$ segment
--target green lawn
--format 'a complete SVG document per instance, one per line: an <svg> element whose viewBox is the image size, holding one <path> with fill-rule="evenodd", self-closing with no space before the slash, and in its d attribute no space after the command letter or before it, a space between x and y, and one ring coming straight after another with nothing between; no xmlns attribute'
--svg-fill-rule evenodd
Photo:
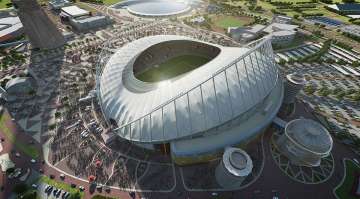
<svg viewBox="0 0 360 199"><path fill-rule="evenodd" d="M116 3L123 1L121 0L103 0L103 3L106 5L112 5Z"/></svg>
<svg viewBox="0 0 360 199"><path fill-rule="evenodd" d="M149 82L156 82L168 79L182 74L192 70L204 64L210 60L209 58L201 57L202 56L188 55L184 55L172 58L161 64L156 67L152 67L141 73L136 75L137 78L142 81Z"/></svg>
<svg viewBox="0 0 360 199"><path fill-rule="evenodd" d="M244 25L244 22L233 16L223 16L216 19L215 18L214 24L219 27L227 29L229 27L239 27Z"/></svg>
<svg viewBox="0 0 360 199"><path fill-rule="evenodd" d="M16 137L12 131L12 130L7 127L5 123L11 119L9 116L9 115L2 114L0 117L0 128L1 130L5 135L8 140L15 145L15 149L16 148L29 156L35 159L36 158L39 156L39 151L33 146L26 144L28 143L23 143L17 140Z"/></svg>
<svg viewBox="0 0 360 199"><path fill-rule="evenodd" d="M78 188L72 188L70 184L67 184L59 181L53 180L46 176L41 176L38 181L44 183L51 185L59 189L65 190L71 194L77 194L75 193L79 192L81 197L82 199L84 195L84 192L80 192Z"/></svg>
<svg viewBox="0 0 360 199"><path fill-rule="evenodd" d="M9 7L5 4L11 3L11 0L0 0L0 9L8 8Z"/></svg>
<svg viewBox="0 0 360 199"><path fill-rule="evenodd" d="M360 167L350 160L345 160L346 172L345 180L343 182L335 191L336 195L341 199L356 199L358 198L352 195L351 196L351 191L353 184L355 181L356 174L359 174L360 172Z"/></svg>

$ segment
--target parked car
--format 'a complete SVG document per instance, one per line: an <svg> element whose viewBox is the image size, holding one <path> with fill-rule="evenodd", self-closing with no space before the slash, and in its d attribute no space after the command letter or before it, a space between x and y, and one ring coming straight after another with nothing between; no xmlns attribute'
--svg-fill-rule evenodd
<svg viewBox="0 0 360 199"><path fill-rule="evenodd" d="M59 190L55 188L53 191L53 196L57 196L56 195L58 191Z"/></svg>
<svg viewBox="0 0 360 199"><path fill-rule="evenodd" d="M61 195L62 190L59 190L56 195L56 199L57 198Z"/></svg>

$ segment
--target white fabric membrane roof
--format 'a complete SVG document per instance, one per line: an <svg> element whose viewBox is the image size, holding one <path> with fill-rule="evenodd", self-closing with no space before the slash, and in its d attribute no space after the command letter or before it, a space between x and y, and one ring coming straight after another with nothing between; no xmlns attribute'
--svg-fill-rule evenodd
<svg viewBox="0 0 360 199"><path fill-rule="evenodd" d="M291 140L305 148L313 152L318 153L322 153L327 154L331 151L333 143L331 136L327 130L319 123L313 120L307 119L296 119L288 123L285 129L286 134Z"/></svg>
<svg viewBox="0 0 360 199"><path fill-rule="evenodd" d="M185 40L205 43L205 42L181 36L169 35L159 35L142 38L130 43L119 49L110 58L104 67L98 83L98 93L103 112L108 119L114 119L119 127L116 134L126 139L141 142L152 143L168 141L196 134L220 125L244 113L255 105L261 102L274 89L278 76L269 39L261 41L254 49L246 48L225 47L207 43L221 49L220 54L205 65L173 79L156 83L146 83L136 79L133 73L132 65L141 52L154 45L162 42L174 40Z"/></svg>

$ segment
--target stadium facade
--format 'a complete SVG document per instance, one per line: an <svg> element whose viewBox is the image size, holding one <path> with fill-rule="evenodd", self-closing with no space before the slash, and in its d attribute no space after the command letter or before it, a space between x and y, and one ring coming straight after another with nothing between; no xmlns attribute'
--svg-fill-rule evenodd
<svg viewBox="0 0 360 199"><path fill-rule="evenodd" d="M243 47L226 47L201 41L187 37L172 35L157 35L139 39L124 46L111 55L102 54L97 69L97 94L102 111L107 121L114 126L114 132L122 139L126 139L137 145L149 148L162 148L170 152L175 162L179 164L186 164L198 161L204 161L217 155L221 155L225 147L245 144L262 133L265 128L269 125L277 113L282 103L284 93L283 86L274 58L270 38L265 38ZM170 79L158 82L143 82L136 78L134 74L139 67L153 67L162 59L176 56L182 54L198 54L202 56L208 56L211 60L205 64L189 72Z"/></svg>

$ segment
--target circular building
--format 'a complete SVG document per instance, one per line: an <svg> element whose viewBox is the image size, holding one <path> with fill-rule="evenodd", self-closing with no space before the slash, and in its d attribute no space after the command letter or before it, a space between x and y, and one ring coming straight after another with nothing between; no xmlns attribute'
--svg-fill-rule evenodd
<svg viewBox="0 0 360 199"><path fill-rule="evenodd" d="M251 46L237 47L225 47L182 36L168 35L157 35L139 39L128 44L119 49L113 54L106 56L102 56L98 67L97 86L98 97L104 115L107 120L114 128L117 135L122 138L147 148L163 150L167 153L171 152L173 159L180 164L186 164L189 158L202 156L206 157L210 154L218 154L227 146L244 143L260 134L271 122L282 104L283 92L283 85L278 73L269 39L261 40Z"/></svg>
<svg viewBox="0 0 360 199"><path fill-rule="evenodd" d="M276 142L276 144L281 153L282 153L294 164L301 166L320 166L321 158L326 157L330 154L333 145L333 141L328 131L319 123L313 120L307 119L296 119L288 123L285 128L285 133L281 136L280 136Z"/></svg>
<svg viewBox="0 0 360 199"><path fill-rule="evenodd" d="M118 9L127 9L128 12L134 15L146 17L168 17L170 16L182 14L191 10L191 6L187 0L128 0L114 5L113 8Z"/></svg>
<svg viewBox="0 0 360 199"><path fill-rule="evenodd" d="M298 73L291 73L293 74L288 74L286 77L286 81L284 89L285 91L284 98L284 102L285 104L289 104L294 103L296 97L298 93L302 90L306 83L307 82L303 75Z"/></svg>
<svg viewBox="0 0 360 199"><path fill-rule="evenodd" d="M225 188L231 189L232 188L239 188L242 183L246 178L252 171L253 165L252 161L249 155L244 151L238 148L232 148L228 147L224 152L222 160L216 169L215 174L216 179L219 185Z"/></svg>
<svg viewBox="0 0 360 199"><path fill-rule="evenodd" d="M35 90L35 89L32 82L30 77L16 77L16 78L9 80L6 84L5 88L8 95L25 96L29 95L29 93L30 93Z"/></svg>

